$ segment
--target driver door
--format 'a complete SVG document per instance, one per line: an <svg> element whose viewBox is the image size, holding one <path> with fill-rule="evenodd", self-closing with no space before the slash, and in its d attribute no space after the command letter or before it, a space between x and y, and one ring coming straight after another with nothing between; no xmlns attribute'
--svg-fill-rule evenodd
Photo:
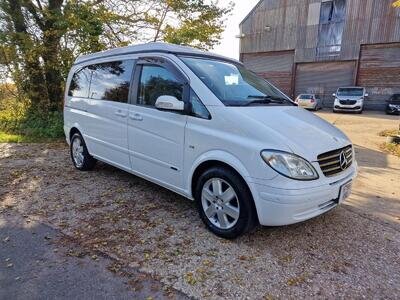
<svg viewBox="0 0 400 300"><path fill-rule="evenodd" d="M132 102L129 109L128 132L128 141L132 171L161 184L181 189L183 185L182 173L183 169L184 133L188 116L183 113L157 109L154 104L159 96L167 95L176 97L180 101L187 102L189 86L188 81L170 62L163 58L148 57L139 59L136 65Z"/></svg>

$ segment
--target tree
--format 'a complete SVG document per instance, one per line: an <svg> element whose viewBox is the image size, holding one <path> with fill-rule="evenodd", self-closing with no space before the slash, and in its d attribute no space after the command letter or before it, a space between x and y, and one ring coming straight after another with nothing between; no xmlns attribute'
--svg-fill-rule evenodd
<svg viewBox="0 0 400 300"><path fill-rule="evenodd" d="M146 1L134 0L125 1L120 0L0 0L0 66L4 67L19 89L30 99L36 110L43 111L61 110L62 104L64 81L73 62L78 55L126 45L137 42L164 41L206 49L211 47L218 42L223 29L224 17L232 10L232 3L224 8L219 6L217 2L201 0L150 0Z"/></svg>
<svg viewBox="0 0 400 300"><path fill-rule="evenodd" d="M65 74L65 70L69 68L75 56L85 51L104 49L99 44L97 38L102 34L101 25L102 8L94 9L90 8L90 2L70 1L66 3L62 0L35 1L27 0L0 0L0 13L3 20L0 24L0 39L3 43L0 48L3 57L0 61L7 66L10 74L17 86L23 90L31 101L35 109L40 111L57 110L61 108Z"/></svg>

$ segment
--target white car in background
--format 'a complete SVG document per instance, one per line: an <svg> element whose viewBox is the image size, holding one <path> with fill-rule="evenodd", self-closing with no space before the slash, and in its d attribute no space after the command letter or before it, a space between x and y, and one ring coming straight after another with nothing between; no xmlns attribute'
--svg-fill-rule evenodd
<svg viewBox="0 0 400 300"><path fill-rule="evenodd" d="M295 100L295 101L298 105L299 106L306 109L315 110L315 111L321 109L322 109L322 102L319 96L314 94L299 94Z"/></svg>
<svg viewBox="0 0 400 300"><path fill-rule="evenodd" d="M365 88L361 87L339 87L337 92L332 95L335 97L333 109L333 112L351 112L362 113L363 111L365 98L368 97L368 93L367 93Z"/></svg>
<svg viewBox="0 0 400 300"><path fill-rule="evenodd" d="M64 111L64 128L73 164L79 171L93 170L97 159L153 182L197 202L200 217L213 233L226 238L237 237L258 224L274 226L300 222L325 213L344 201L349 195L357 170L352 142L336 127L307 111L298 109L295 103L267 81L249 71L238 61L195 49L162 43L150 43L142 45L125 47L78 57L70 71L67 81Z"/></svg>

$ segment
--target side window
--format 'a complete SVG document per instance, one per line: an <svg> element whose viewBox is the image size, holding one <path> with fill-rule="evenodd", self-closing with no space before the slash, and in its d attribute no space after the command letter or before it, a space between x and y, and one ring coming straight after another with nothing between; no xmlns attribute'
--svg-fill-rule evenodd
<svg viewBox="0 0 400 300"><path fill-rule="evenodd" d="M211 119L211 116L207 109L192 89L190 92L191 113L192 116L205 119Z"/></svg>
<svg viewBox="0 0 400 300"><path fill-rule="evenodd" d="M87 68L89 67L85 67L75 72L70 83L69 89L68 92L68 96L79 97L88 97L90 81L91 79L91 71Z"/></svg>
<svg viewBox="0 0 400 300"><path fill-rule="evenodd" d="M138 104L148 106L155 106L155 103L158 97L164 95L175 96L178 100L182 101L183 97L183 85L173 73L166 69L160 66L154 65L143 65L140 78L138 96Z"/></svg>
<svg viewBox="0 0 400 300"><path fill-rule="evenodd" d="M92 65L89 69L93 70L90 88L90 98L98 100L103 100L127 103L128 100L129 90L133 68L134 60L126 60L122 61L116 61Z"/></svg>

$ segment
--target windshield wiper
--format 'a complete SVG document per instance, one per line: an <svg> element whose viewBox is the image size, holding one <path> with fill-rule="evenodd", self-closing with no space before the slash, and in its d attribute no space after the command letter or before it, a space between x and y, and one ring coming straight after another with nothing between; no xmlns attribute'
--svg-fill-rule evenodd
<svg viewBox="0 0 400 300"><path fill-rule="evenodd" d="M274 103L283 104L285 100L281 98L277 98L272 96L266 96L254 95L250 95L246 98L251 99L253 98L257 100L252 100L243 105L244 106L248 106L254 104L267 104Z"/></svg>

